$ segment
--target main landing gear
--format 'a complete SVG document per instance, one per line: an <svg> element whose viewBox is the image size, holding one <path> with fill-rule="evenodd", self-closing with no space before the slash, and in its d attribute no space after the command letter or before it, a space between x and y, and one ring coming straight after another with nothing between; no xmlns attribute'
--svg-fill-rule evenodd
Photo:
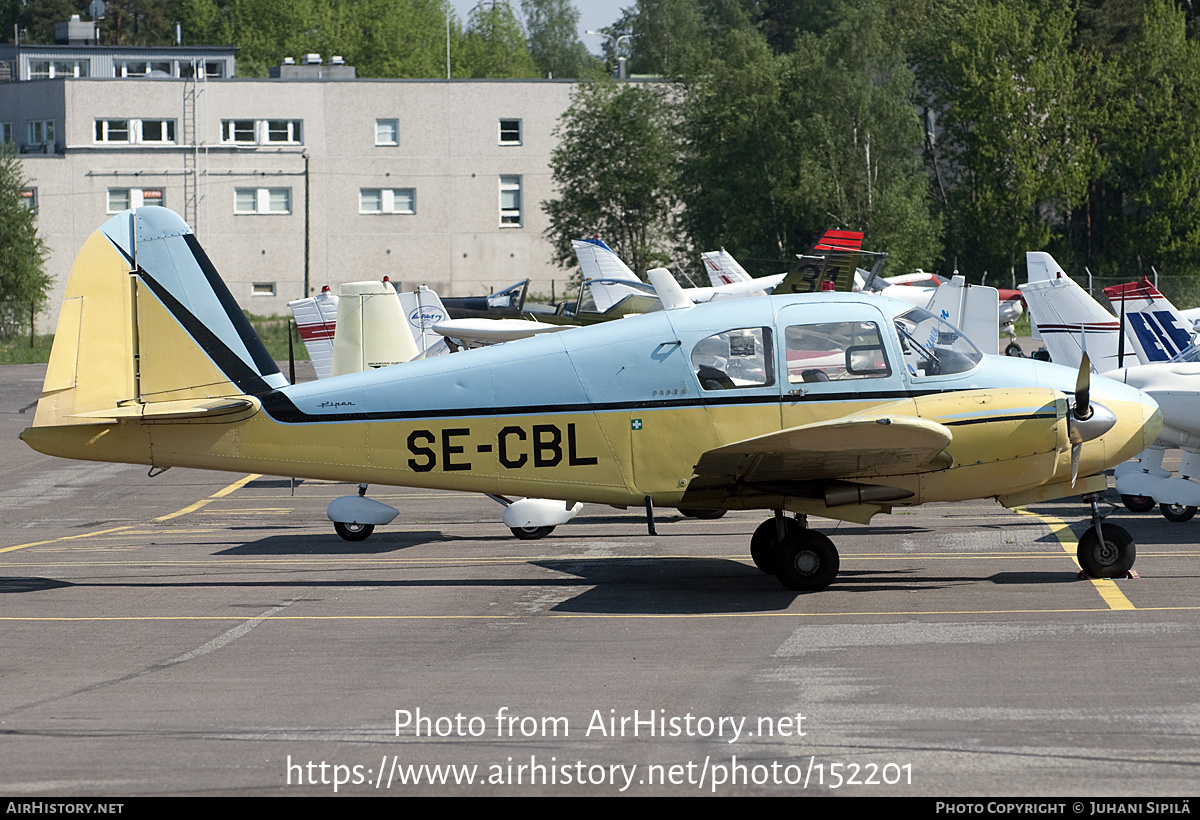
<svg viewBox="0 0 1200 820"><path fill-rule="evenodd" d="M775 575L787 589L798 591L818 591L827 588L837 575L840 562L838 552L830 539L822 533L807 528L806 516L788 519L781 510L777 510L773 519L766 520L756 529L751 539L751 556L756 566L765 573Z"/></svg>
<svg viewBox="0 0 1200 820"><path fill-rule="evenodd" d="M1136 557L1136 548L1132 536L1124 529L1114 524L1102 524L1103 517L1098 507L1099 494L1093 493L1082 497L1091 504L1093 525L1078 539L1077 558L1084 573L1093 578L1117 578L1129 576Z"/></svg>

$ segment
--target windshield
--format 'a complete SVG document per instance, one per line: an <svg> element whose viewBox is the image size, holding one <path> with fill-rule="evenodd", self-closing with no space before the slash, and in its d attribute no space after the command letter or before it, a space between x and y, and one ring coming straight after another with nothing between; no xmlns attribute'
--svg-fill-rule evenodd
<svg viewBox="0 0 1200 820"><path fill-rule="evenodd" d="M973 369L981 360L983 354L956 328L922 308L913 308L895 318L895 326L901 342L906 365L911 375L919 377L956 374Z"/></svg>
<svg viewBox="0 0 1200 820"><path fill-rule="evenodd" d="M1178 363L1185 362L1196 363L1200 362L1200 341L1194 341L1191 345L1169 360L1172 363Z"/></svg>

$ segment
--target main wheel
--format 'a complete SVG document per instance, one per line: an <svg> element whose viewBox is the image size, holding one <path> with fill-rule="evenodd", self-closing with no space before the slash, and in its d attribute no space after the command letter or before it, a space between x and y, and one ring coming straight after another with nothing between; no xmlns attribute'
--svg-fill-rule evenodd
<svg viewBox="0 0 1200 820"><path fill-rule="evenodd" d="M727 511L723 509L695 509L679 508L678 510L684 517L708 520L718 519L725 515Z"/></svg>
<svg viewBox="0 0 1200 820"><path fill-rule="evenodd" d="M1077 551L1077 556L1080 566L1087 575L1093 578L1114 578L1123 576L1132 568L1136 555L1136 548L1132 537L1125 529L1113 524L1102 524L1104 543L1097 535L1095 526L1089 528L1079 540Z"/></svg>
<svg viewBox="0 0 1200 820"><path fill-rule="evenodd" d="M342 539L353 542L365 540L373 533L374 525L352 523L334 522L334 527L336 532Z"/></svg>
<svg viewBox="0 0 1200 820"><path fill-rule="evenodd" d="M773 575L780 556L780 547L777 537L776 519L771 518L759 525L752 536L750 546L752 559L757 567L766 574ZM794 518L785 518L785 538L803 529Z"/></svg>
<svg viewBox="0 0 1200 820"><path fill-rule="evenodd" d="M818 591L827 588L833 581L838 573L840 562L839 555L831 540L823 534L809 529L803 529L785 539L781 551L781 559L778 564L776 574L780 581L787 589L797 591Z"/></svg>
<svg viewBox="0 0 1200 820"><path fill-rule="evenodd" d="M1174 504L1164 504L1159 505L1161 514L1169 521L1176 523L1182 523L1187 521L1194 517L1197 511L1197 507Z"/></svg>
<svg viewBox="0 0 1200 820"><path fill-rule="evenodd" d="M1152 497L1141 495L1121 495L1122 502L1127 509L1133 512L1140 513L1148 512L1154 508L1155 503Z"/></svg>
<svg viewBox="0 0 1200 820"><path fill-rule="evenodd" d="M516 527L509 528L515 537L521 540L536 540L544 537L553 532L556 526L538 526Z"/></svg>
<svg viewBox="0 0 1200 820"><path fill-rule="evenodd" d="M1005 350L1005 355L1011 357L1024 357L1023 351L1020 345L1014 341L1008 344Z"/></svg>

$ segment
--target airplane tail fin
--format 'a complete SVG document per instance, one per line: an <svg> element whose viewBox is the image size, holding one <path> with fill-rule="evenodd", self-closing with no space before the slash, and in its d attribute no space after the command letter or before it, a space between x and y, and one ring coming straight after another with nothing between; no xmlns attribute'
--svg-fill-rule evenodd
<svg viewBox="0 0 1200 820"><path fill-rule="evenodd" d="M1031 251L1026 255L1031 281L1019 286L1029 308L1030 315L1054 362L1073 367L1079 366L1085 344L1089 358L1098 373L1118 368L1119 322L1075 282L1061 273L1061 268L1049 253ZM1043 276L1048 271L1054 272L1052 276Z"/></svg>
<svg viewBox="0 0 1200 820"><path fill-rule="evenodd" d="M388 281L370 281L344 283L340 289L337 318L337 332L334 337L331 375L338 376L410 361L420 353L396 291Z"/></svg>
<svg viewBox="0 0 1200 820"><path fill-rule="evenodd" d="M999 302L998 289L980 285L967 285L963 276L956 275L948 282L942 284L936 289L927 309L944 320L957 327L984 353L995 355L999 354Z"/></svg>
<svg viewBox="0 0 1200 820"><path fill-rule="evenodd" d="M125 418L158 419L202 418L244 410L256 404L252 398L288 384L189 229L179 216L162 207L152 206L117 214L93 233L77 256L70 275L33 428L21 435L36 447L37 429L91 424Z"/></svg>
<svg viewBox="0 0 1200 820"><path fill-rule="evenodd" d="M815 245L811 254L797 254L797 262L774 290L775 294L792 293L809 293L827 290L849 292L854 288L858 257L862 242L862 231L827 230Z"/></svg>
<svg viewBox="0 0 1200 820"><path fill-rule="evenodd" d="M717 287L738 282L749 282L753 279L737 260L723 248L719 251L705 252L701 254L704 266L708 274L712 286Z"/></svg>
<svg viewBox="0 0 1200 820"><path fill-rule="evenodd" d="M336 327L338 297L332 293L328 286L324 286L321 293L316 296L289 302L288 306L292 312L302 340L307 350L318 379L327 378L330 374L333 355L333 343Z"/></svg>
<svg viewBox="0 0 1200 820"><path fill-rule="evenodd" d="M1123 314L1126 334L1132 340L1140 364L1168 361L1188 347L1192 340L1192 325L1147 278L1141 281L1108 287L1103 290L1118 314Z"/></svg>

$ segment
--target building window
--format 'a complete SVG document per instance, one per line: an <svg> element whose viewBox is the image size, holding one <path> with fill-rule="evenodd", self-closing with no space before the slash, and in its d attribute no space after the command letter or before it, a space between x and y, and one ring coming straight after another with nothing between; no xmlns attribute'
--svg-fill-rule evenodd
<svg viewBox="0 0 1200 820"><path fill-rule="evenodd" d="M291 188L237 188L235 192L235 214L291 214Z"/></svg>
<svg viewBox="0 0 1200 820"><path fill-rule="evenodd" d="M276 294L276 282L256 282L252 284L251 296L265 296L274 297Z"/></svg>
<svg viewBox="0 0 1200 820"><path fill-rule="evenodd" d="M40 121L30 121L28 124L28 141L30 145L40 145L53 143L55 139L55 124L53 120L44 120Z"/></svg>
<svg viewBox="0 0 1200 820"><path fill-rule="evenodd" d="M95 120L95 143L122 143L173 144L175 140L175 120Z"/></svg>
<svg viewBox="0 0 1200 820"><path fill-rule="evenodd" d="M522 141L521 134L521 120L517 119L501 119L499 122L499 143L502 145L520 145Z"/></svg>
<svg viewBox="0 0 1200 820"><path fill-rule="evenodd" d="M89 76L89 61L59 61L35 60L30 62L30 79L75 78L85 78Z"/></svg>
<svg viewBox="0 0 1200 820"><path fill-rule="evenodd" d="M360 189L360 214L415 214L415 189L406 188L404 189Z"/></svg>
<svg viewBox="0 0 1200 820"><path fill-rule="evenodd" d="M255 144L256 140L255 120L222 120L222 142Z"/></svg>
<svg viewBox="0 0 1200 820"><path fill-rule="evenodd" d="M38 211L37 192L37 187L23 187L19 193L19 201L22 206L36 215Z"/></svg>
<svg viewBox="0 0 1200 820"><path fill-rule="evenodd" d="M375 144L378 146L395 146L399 144L398 120L394 119L377 119L375 123Z"/></svg>
<svg viewBox="0 0 1200 820"><path fill-rule="evenodd" d="M165 193L163 189L115 188L109 188L107 194L107 213L116 213L133 208L137 208L147 205L165 206Z"/></svg>
<svg viewBox="0 0 1200 820"><path fill-rule="evenodd" d="M266 127L267 141L274 143L280 142L291 143L302 143L301 120L269 120Z"/></svg>
<svg viewBox="0 0 1200 820"><path fill-rule="evenodd" d="M500 176L500 226L521 226L521 176L515 175Z"/></svg>
<svg viewBox="0 0 1200 820"><path fill-rule="evenodd" d="M127 188L109 188L107 194L107 213L118 213L130 209L131 197L131 190Z"/></svg>
<svg viewBox="0 0 1200 820"><path fill-rule="evenodd" d="M140 142L145 143L175 143L175 119L165 120L140 120Z"/></svg>
<svg viewBox="0 0 1200 820"><path fill-rule="evenodd" d="M13 142L13 132L12 125L9 121L5 123L0 123L0 142Z"/></svg>
<svg viewBox="0 0 1200 820"><path fill-rule="evenodd" d="M222 120L222 141L226 143L248 144L288 143L302 144L302 120Z"/></svg>
<svg viewBox="0 0 1200 820"><path fill-rule="evenodd" d="M131 142L130 120L95 120L95 142L114 142L127 143Z"/></svg>
<svg viewBox="0 0 1200 820"><path fill-rule="evenodd" d="M204 76L207 78L224 78L225 66L224 62L209 61L204 64Z"/></svg>

